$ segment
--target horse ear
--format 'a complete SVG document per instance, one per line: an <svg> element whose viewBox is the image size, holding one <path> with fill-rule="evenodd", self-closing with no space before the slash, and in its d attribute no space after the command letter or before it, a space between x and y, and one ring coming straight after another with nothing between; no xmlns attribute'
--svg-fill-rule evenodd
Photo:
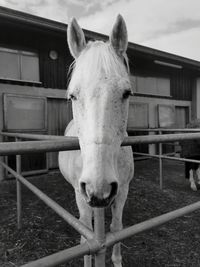
<svg viewBox="0 0 200 267"><path fill-rule="evenodd" d="M75 59L79 56L82 51L86 46L85 36L84 35L83 31L78 24L75 18L73 18L69 24L67 30L67 38L69 49L71 54Z"/></svg>
<svg viewBox="0 0 200 267"><path fill-rule="evenodd" d="M127 31L126 24L122 16L119 14L117 17L116 21L113 27L110 37L110 42L113 47L118 55L121 56L126 52L128 44L128 36Z"/></svg>

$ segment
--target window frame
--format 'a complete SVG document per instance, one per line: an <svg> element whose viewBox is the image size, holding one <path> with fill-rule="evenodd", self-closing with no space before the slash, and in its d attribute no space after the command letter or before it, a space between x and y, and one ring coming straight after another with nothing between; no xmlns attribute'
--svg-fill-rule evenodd
<svg viewBox="0 0 200 267"><path fill-rule="evenodd" d="M4 77L0 75L0 81L21 82L24 83L29 83L39 85L43 84L42 83L40 80L40 72L39 59L39 55L36 51L32 51L23 49L6 47L1 45L0 46L0 52L6 52L11 54L15 54L18 58L18 65L19 79L14 78L10 77ZM22 79L22 72L23 68L22 57L24 55L35 57L38 58L38 80L30 80Z"/></svg>
<svg viewBox="0 0 200 267"><path fill-rule="evenodd" d="M171 92L171 84L170 77L166 76L155 76L137 75L131 75L130 79L131 81L131 83L134 89L134 94L139 95L152 96L159 97L170 98L172 97ZM156 86L156 90L148 92L144 90L142 91L140 91L138 87L138 83L137 79L141 79L150 78L155 79ZM161 90L159 94L157 89L159 89L157 85L159 79L162 80L160 79L168 80L169 84L169 89L168 87L169 94L166 94L164 91L162 94Z"/></svg>

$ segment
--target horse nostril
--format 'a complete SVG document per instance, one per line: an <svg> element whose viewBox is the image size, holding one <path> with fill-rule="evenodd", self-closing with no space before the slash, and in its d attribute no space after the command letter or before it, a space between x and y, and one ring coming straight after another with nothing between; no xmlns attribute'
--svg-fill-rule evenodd
<svg viewBox="0 0 200 267"><path fill-rule="evenodd" d="M111 189L110 198L111 198L117 194L118 188L118 183L116 182L112 182L111 185Z"/></svg>
<svg viewBox="0 0 200 267"><path fill-rule="evenodd" d="M81 182L80 185L81 192L86 196L87 196L86 187L86 183L85 182Z"/></svg>

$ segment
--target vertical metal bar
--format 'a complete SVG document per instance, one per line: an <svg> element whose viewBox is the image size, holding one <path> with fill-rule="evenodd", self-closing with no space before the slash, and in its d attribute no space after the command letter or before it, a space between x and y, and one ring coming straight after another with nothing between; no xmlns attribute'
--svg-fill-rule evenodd
<svg viewBox="0 0 200 267"><path fill-rule="evenodd" d="M92 255L84 255L84 267L92 267Z"/></svg>
<svg viewBox="0 0 200 267"><path fill-rule="evenodd" d="M163 168L162 159L160 156L159 161L159 174L160 188L162 191L163 187ZM159 156L163 155L162 154L162 143L159 143ZM159 131L160 136L162 133L162 131Z"/></svg>
<svg viewBox="0 0 200 267"><path fill-rule="evenodd" d="M17 228L20 229L22 228L22 205L21 188L21 182L17 179L16 178L16 183L17 199ZM21 155L16 155L16 172L19 174L21 174ZM19 141L19 138L16 138L16 141Z"/></svg>
<svg viewBox="0 0 200 267"><path fill-rule="evenodd" d="M105 221L104 208L94 208L94 232L96 240L101 244L102 244L102 249L95 254L95 267L105 267L105 255L106 249L104 243L105 245Z"/></svg>

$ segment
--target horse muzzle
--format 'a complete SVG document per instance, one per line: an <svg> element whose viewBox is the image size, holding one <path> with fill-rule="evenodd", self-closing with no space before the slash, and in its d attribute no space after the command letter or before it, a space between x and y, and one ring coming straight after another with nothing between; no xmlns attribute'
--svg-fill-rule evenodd
<svg viewBox="0 0 200 267"><path fill-rule="evenodd" d="M85 199L88 205L89 205L92 207L96 207L98 208L110 206L113 202L118 191L118 183L116 182L111 182L109 186L110 190L109 194L102 191L101 194L96 192L93 190L91 190L91 185L86 184L85 182L81 182L80 185L81 192Z"/></svg>

